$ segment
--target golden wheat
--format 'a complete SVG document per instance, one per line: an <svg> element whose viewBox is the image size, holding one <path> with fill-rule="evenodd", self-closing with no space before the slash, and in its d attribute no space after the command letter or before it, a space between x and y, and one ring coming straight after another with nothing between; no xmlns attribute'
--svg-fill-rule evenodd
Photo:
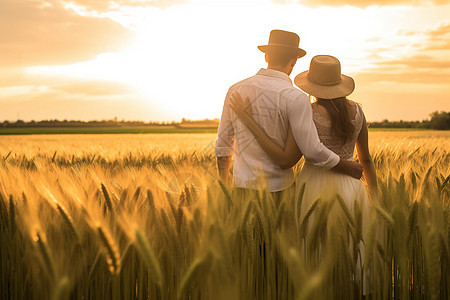
<svg viewBox="0 0 450 300"><path fill-rule="evenodd" d="M267 191L239 194L217 178L214 150L214 135L72 136L58 136L2 137L0 169L0 299L295 299L352 299L370 292L373 299L405 298L418 299L449 299L450 200L450 134L446 132L428 132L370 132L371 150L379 180L379 197L372 200L370 219L365 221L361 206L350 207L341 196L309 200L310 206L301 211L304 187L298 187L297 198L285 197L277 204ZM180 174L188 174L193 182L179 182ZM180 186L169 188L175 182ZM336 214L333 206L342 213Z"/></svg>

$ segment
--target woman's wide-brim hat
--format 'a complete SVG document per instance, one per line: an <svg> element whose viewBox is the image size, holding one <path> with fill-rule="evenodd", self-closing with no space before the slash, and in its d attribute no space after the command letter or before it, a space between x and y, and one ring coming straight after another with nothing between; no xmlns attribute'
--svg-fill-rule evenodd
<svg viewBox="0 0 450 300"><path fill-rule="evenodd" d="M290 50L294 54L299 58L306 55L306 51L300 48L299 49L299 45L300 39L298 35L292 32L285 31L281 30L272 30L270 33L268 45L258 46L258 49L265 53L269 53L273 51L281 50L290 52Z"/></svg>
<svg viewBox="0 0 450 300"><path fill-rule="evenodd" d="M343 97L350 95L354 91L355 85L354 81L351 77L341 74L341 66L339 60L333 56L325 55L319 55L312 58L309 70L301 73L295 77L294 82L301 90L317 98L327 99L331 99Z"/></svg>

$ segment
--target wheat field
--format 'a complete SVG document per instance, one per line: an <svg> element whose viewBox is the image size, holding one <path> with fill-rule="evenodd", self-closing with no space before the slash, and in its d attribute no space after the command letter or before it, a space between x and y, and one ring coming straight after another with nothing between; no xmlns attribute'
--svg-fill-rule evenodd
<svg viewBox="0 0 450 300"><path fill-rule="evenodd" d="M363 223L360 211L349 209L339 196L317 200L301 215L294 209L303 198L285 196L278 204L265 190L243 195L218 179L214 153L215 134L86 135L0 136L0 299L360 299L365 295L367 299L450 299L450 182L450 132L419 131L414 132L370 132L370 147L379 180L379 198L372 199L370 216ZM330 215L332 206L341 213Z"/></svg>

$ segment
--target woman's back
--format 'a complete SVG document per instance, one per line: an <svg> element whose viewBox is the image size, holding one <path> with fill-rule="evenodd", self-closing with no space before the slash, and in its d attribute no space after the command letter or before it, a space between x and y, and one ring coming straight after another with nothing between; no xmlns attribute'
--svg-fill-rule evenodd
<svg viewBox="0 0 450 300"><path fill-rule="evenodd" d="M313 119L317 129L320 140L326 147L344 159L352 160L356 141L361 130L364 118L362 110L360 106L351 100L348 100L348 110L351 117L351 122L354 127L353 133L348 141L343 142L341 138L334 134L333 134L331 117L327 110L322 106L316 102L312 104L313 115Z"/></svg>

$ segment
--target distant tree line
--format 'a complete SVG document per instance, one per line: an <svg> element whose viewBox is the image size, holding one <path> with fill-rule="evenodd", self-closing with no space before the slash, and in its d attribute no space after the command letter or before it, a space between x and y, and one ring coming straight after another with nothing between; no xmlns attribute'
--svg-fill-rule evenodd
<svg viewBox="0 0 450 300"><path fill-rule="evenodd" d="M115 118L111 120L94 120L90 121L70 120L59 120L55 119L51 120L33 121L26 122L22 120L18 120L14 122L7 121L3 121L0 126L4 128L76 128L117 127L144 127L173 126L178 127L184 125L188 125L211 126L211 127L218 126L218 120L207 120L209 119L195 121L187 120L183 118L181 123L176 121L166 122L151 121L147 122L141 121L128 121L122 120L120 121Z"/></svg>
<svg viewBox="0 0 450 300"><path fill-rule="evenodd" d="M416 128L442 130L450 130L450 112L440 111L442 112L436 111L430 114L430 119L421 121L389 121L386 119L380 122L370 122L370 128Z"/></svg>
<svg viewBox="0 0 450 300"><path fill-rule="evenodd" d="M68 120L47 120L26 122L21 120L14 122L4 121L0 123L3 128L30 128L49 127L70 128L115 127L129 127L162 126L189 127L217 127L219 120L215 119L211 120L207 119L201 120L188 120L183 118L181 122L177 122L173 121L169 122L162 122L152 121L148 122L140 121L119 121L115 118L111 120L96 120L90 121ZM390 121L386 119L380 122L370 122L370 128L412 128L425 129L446 130L450 130L450 112L440 111L436 111L430 114L430 119L421 121Z"/></svg>
<svg viewBox="0 0 450 300"><path fill-rule="evenodd" d="M73 120L59 120L56 119L52 120L32 121L26 122L22 120L18 120L15 122L4 121L2 124L2 127L11 128L26 128L55 127L68 128L72 127L76 128L91 127L121 127L125 126L129 127L138 126L144 126L148 125L157 126L164 126L170 123L160 122L154 122L132 121L100 120L85 121Z"/></svg>

